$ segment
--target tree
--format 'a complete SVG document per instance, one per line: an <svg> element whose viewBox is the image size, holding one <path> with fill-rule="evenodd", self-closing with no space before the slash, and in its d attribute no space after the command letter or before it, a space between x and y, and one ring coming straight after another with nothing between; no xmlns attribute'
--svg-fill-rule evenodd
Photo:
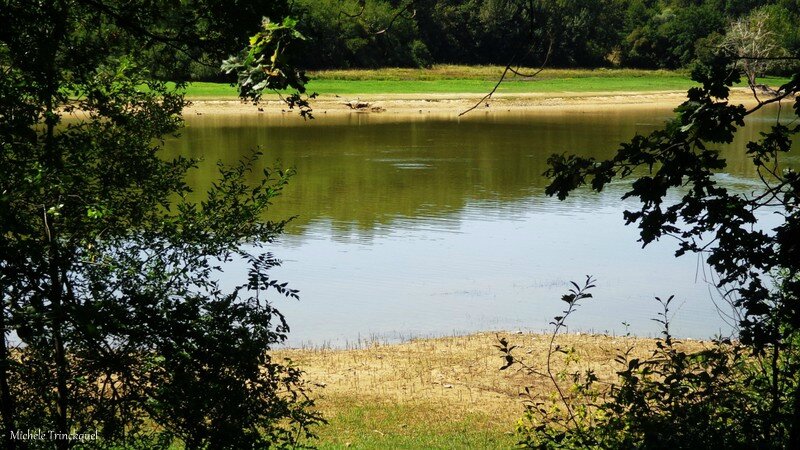
<svg viewBox="0 0 800 450"><path fill-rule="evenodd" d="M309 67L315 69L329 68L407 66L417 65L412 49L417 33L414 21L404 15L402 8L396 10L389 1L372 1L368 2L352 0L301 0L293 3L293 14L299 18L300 22L299 28L308 39L303 49L309 56ZM391 23L391 33L380 33Z"/></svg>
<svg viewBox="0 0 800 450"><path fill-rule="evenodd" d="M180 90L155 79L155 69L176 74L182 67L163 65L172 55L205 64L244 45L242 25L255 27L262 15L283 13L283 2L199 0L185 2L89 0L3 1L0 7L0 316L0 406L4 448L101 447L166 447L177 437L189 448L247 448L295 444L319 419L305 393L300 370L271 359L266 350L285 339L288 325L270 302L269 292L297 298L297 292L269 277L268 271L279 262L262 249L281 232L284 221L266 221L263 216L292 173L278 168L264 171L261 183L248 185L245 174L253 170L258 153L232 167L220 166L220 176L202 203L189 202L184 177L196 162L182 158L165 160L159 149L162 137L179 131L184 100ZM245 94L256 98L264 88L304 88L305 77L288 60L296 35L289 20L278 27L267 27L253 39L242 68L262 71L258 85L247 85ZM230 290L219 283L223 264L237 259L250 265L249 273ZM19 441L11 432L41 429L47 441ZM76 439L97 429L100 440L81 442Z"/></svg>
<svg viewBox="0 0 800 450"><path fill-rule="evenodd" d="M713 35L715 31L724 27L725 21L721 8L712 1L698 2L650 2L632 1L627 10L626 38L621 42L621 63L625 66L652 68L666 68L673 69L687 66L695 60L698 41Z"/></svg>
<svg viewBox="0 0 800 450"><path fill-rule="evenodd" d="M766 357L768 378L758 377L766 386L756 386L772 404L771 411L778 420L766 428L764 440L783 442L790 448L800 447L800 384L798 363L800 326L800 177L795 170L782 166L781 162L792 147L792 138L800 132L797 122L778 122L758 140L747 144L747 152L762 182L760 189L752 192L736 192L719 185L714 174L727 165L715 145L730 143L736 131L747 117L769 104L784 101L793 103L794 115L800 116L800 72L780 89L780 95L749 108L727 102L731 86L740 80L736 59L721 54L708 64L695 69L691 77L703 85L691 89L685 102L676 109L677 117L663 129L622 144L615 157L605 161L565 155L554 155L549 159L551 183L545 191L563 200L573 190L586 184L599 191L616 178L634 178L624 198L638 198L642 208L624 213L626 224L637 224L640 230L640 241L645 245L664 237L674 237L678 243L676 254L701 253L720 276L719 286L743 313L740 338L758 358ZM760 213L775 213L780 223L770 229L762 225ZM782 430L789 430L786 436L769 436Z"/></svg>
<svg viewBox="0 0 800 450"><path fill-rule="evenodd" d="M723 44L724 48L736 56L741 66L740 70L744 73L751 87L756 87L756 77L762 75L776 62L771 58L784 56L776 41L774 34L767 28L770 17L768 10L755 10L749 15L733 22L724 39Z"/></svg>

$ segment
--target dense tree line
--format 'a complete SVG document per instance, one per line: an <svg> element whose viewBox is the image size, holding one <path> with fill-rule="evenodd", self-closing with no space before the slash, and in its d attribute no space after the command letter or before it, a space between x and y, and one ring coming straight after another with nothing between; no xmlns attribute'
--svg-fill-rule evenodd
<svg viewBox="0 0 800 450"><path fill-rule="evenodd" d="M768 12L770 29L781 48L796 54L800 46L800 1L795 0L515 0L297 0L292 5L292 15L300 19L300 28L307 37L306 52L310 69L402 66L426 66L432 64L506 64L512 60L525 65L540 65L550 51L548 65L566 67L594 67L620 65L625 67L674 69L688 66L710 48L718 46L733 22L760 10Z"/></svg>

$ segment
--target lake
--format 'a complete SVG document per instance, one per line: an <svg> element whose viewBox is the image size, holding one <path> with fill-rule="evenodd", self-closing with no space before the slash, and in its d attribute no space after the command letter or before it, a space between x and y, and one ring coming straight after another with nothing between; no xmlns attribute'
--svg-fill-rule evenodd
<svg viewBox="0 0 800 450"><path fill-rule="evenodd" d="M624 226L622 212L637 202L619 200L627 184L619 181L601 194L579 191L564 202L544 196L546 160L550 154L566 152L603 158L612 156L621 141L656 129L673 114L667 109L627 109L598 112L479 113L463 118L433 114L406 115L380 114L320 115L307 123L295 115L258 114L190 116L181 136L167 141L167 152L205 159L200 168L190 174L189 183L201 192L213 178L215 161L235 162L253 148L262 146L265 164L297 168L297 173L271 210L270 219L296 216L281 239L268 249L285 263L273 275L301 292L300 302L275 296L273 301L291 325L289 345L346 347L373 340L392 341L419 336L436 336L493 330L546 330L565 304L559 300L571 281L582 282L588 273L597 279L597 287L569 322L571 331L657 335L660 329L652 320L661 309L654 297L674 296L671 328L678 337L702 338L732 334L730 311L707 282L709 270L697 255L674 258L675 243L665 240L641 249L636 228ZM720 178L727 187L744 191L758 188L755 172L743 153L744 143L776 122L776 108L753 116L732 145L723 149L730 165ZM245 268L234 263L225 269L231 285L245 275Z"/></svg>

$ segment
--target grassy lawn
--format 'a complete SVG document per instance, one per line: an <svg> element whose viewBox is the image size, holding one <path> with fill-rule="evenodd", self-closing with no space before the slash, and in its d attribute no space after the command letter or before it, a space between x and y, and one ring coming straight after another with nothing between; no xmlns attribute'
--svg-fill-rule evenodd
<svg viewBox="0 0 800 450"><path fill-rule="evenodd" d="M457 93L480 94L490 91L501 75L503 68L494 66L467 67L463 66L437 66L430 69L411 69L343 70L315 72L310 74L312 80L308 86L309 92L317 92L323 95L385 94L438 94ZM653 71L622 69L609 70L547 69L534 78L521 78L510 73L497 92L513 94L534 93L583 92L624 92L678 90L685 90L694 85L686 72L674 71ZM191 99L231 99L236 97L236 89L224 83L214 83L196 82L187 87L187 96ZM787 80L776 78L765 78L759 81L769 85L779 85Z"/></svg>
<svg viewBox="0 0 800 450"><path fill-rule="evenodd" d="M505 449L514 448L518 440L513 431L513 423L506 423L504 428L499 426L490 428L484 425L490 418L484 413L472 413L456 419L444 420L439 413L443 405L427 404L410 405L406 404L374 403L366 404L356 399L340 399L335 413L326 417L329 423L317 429L320 439L313 444L321 450L350 448L355 449Z"/></svg>

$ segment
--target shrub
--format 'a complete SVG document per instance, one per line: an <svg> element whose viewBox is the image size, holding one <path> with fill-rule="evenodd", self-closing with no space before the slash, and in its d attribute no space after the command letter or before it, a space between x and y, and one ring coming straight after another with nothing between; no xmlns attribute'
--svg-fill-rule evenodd
<svg viewBox="0 0 800 450"><path fill-rule="evenodd" d="M589 279L583 287L577 286L562 298L570 306L556 318L545 370L528 365L515 346L502 338L498 346L505 362L503 369L516 366L532 377L549 381L557 393L554 399L543 399L530 388L525 390L526 412L517 429L521 447L541 449L576 448L619 449L775 449L786 448L791 414L791 394L796 388L795 371L800 353L797 339L789 346L774 351L772 359L756 357L740 342L717 338L705 349L689 353L669 331L669 308L674 297L659 301L664 308L656 320L664 327L651 356L644 359L632 357L632 346L620 351L615 360L619 368L615 380L599 380L593 371L564 369L556 373L551 372L551 360L561 354L574 358L571 352L557 345L557 338L567 319L576 309L580 300L592 297L586 292L594 286Z"/></svg>

